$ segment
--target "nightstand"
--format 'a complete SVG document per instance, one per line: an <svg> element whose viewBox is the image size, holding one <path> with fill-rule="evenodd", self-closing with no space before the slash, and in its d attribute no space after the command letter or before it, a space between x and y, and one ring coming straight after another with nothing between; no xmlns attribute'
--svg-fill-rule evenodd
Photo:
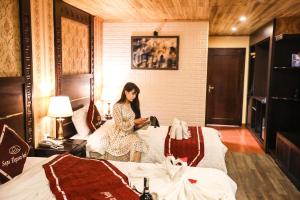
<svg viewBox="0 0 300 200"><path fill-rule="evenodd" d="M85 140L81 140L65 139L65 140L62 145L65 147L62 149L56 149L41 147L36 148L34 152L36 157L48 157L57 154L62 154L67 152L72 154L76 156L82 157L86 157L86 146L85 148L87 141Z"/></svg>

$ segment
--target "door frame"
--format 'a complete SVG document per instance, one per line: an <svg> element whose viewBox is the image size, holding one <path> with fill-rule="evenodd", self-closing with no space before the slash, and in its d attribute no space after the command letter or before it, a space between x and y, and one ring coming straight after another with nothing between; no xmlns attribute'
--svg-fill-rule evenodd
<svg viewBox="0 0 300 200"><path fill-rule="evenodd" d="M240 104L240 108L239 121L238 125L240 126L242 125L243 107L244 89L245 70L246 64L246 56L247 48L245 47L243 48L208 48L208 59L207 61L209 60L209 51L213 49L224 50L241 50L242 52L242 58L244 61L241 69L239 74L241 83L241 88L242 88L239 93L238 96ZM209 67L208 62L207 63L207 73L206 90L206 94L205 119L205 125L207 125L208 117L208 108L208 88L209 82L208 84L209 71ZM223 124L225 125L220 124L216 124L216 125L225 126L237 126L235 125L229 125Z"/></svg>

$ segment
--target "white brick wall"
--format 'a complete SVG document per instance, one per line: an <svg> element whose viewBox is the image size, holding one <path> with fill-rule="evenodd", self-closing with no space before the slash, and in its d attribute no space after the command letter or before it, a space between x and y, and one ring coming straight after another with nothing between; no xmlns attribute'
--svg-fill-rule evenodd
<svg viewBox="0 0 300 200"><path fill-rule="evenodd" d="M205 119L206 80L207 70L208 32L208 31L209 26L208 22L169 22L163 24L161 29L158 35L179 35L179 71L149 70L131 70L131 36L136 35L151 35L156 28L162 24L156 23L103 23L103 87L113 88L110 91L119 97L124 84L129 81L136 83L141 89L140 99L142 115L145 116L153 115L157 116L162 125L169 125L174 117L187 121L191 125L199 124L204 125Z"/></svg>

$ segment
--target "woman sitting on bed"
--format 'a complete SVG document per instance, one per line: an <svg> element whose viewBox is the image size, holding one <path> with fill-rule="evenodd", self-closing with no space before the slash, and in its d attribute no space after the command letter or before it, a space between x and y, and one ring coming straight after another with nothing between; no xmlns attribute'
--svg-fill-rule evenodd
<svg viewBox="0 0 300 200"><path fill-rule="evenodd" d="M145 118L141 118L141 115L139 105L139 101L138 96L140 91L138 87L133 83L129 82L125 84L122 92L120 100L113 106L113 117L115 122L115 126L112 126L112 130L109 131L108 136L108 146L106 150L106 155L107 159L114 159L123 160L129 160L135 162L140 162L141 158L141 152L146 153L148 150L148 145L141 139L139 137L135 131L134 133L134 127L145 123L149 119Z"/></svg>

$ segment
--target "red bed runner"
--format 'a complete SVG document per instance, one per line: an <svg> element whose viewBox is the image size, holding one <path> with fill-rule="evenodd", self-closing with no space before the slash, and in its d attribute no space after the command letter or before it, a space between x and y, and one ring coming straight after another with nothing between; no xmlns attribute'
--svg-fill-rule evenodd
<svg viewBox="0 0 300 200"><path fill-rule="evenodd" d="M140 196L130 188L128 184L128 178L112 164L104 160L93 160L76 157L69 154L62 154L43 166L50 185L51 190L57 200L71 200L69 199L84 200L90 199L97 200L119 200L123 199L138 200Z"/></svg>
<svg viewBox="0 0 300 200"><path fill-rule="evenodd" d="M171 127L169 127L168 133L165 139L165 143L164 152L165 156L172 155L176 158L182 158L187 157L187 162L189 166L197 166L199 162L203 159L204 155L204 141L201 127L196 126L198 127L188 127L188 128L191 133L191 138L188 139L178 140L170 138L169 132Z"/></svg>

